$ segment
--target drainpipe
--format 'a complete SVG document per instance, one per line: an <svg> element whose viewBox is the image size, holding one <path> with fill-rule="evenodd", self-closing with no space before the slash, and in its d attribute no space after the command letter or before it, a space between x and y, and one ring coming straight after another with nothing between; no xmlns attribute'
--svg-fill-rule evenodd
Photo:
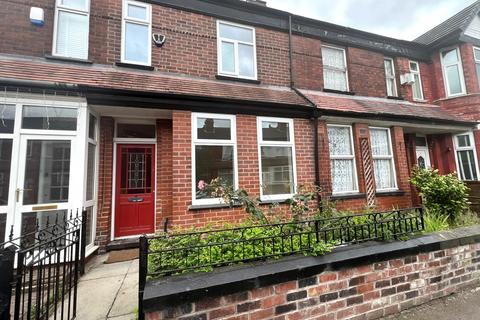
<svg viewBox="0 0 480 320"><path fill-rule="evenodd" d="M292 33L292 16L290 13L288 17L289 29L289 60L290 82L290 88L305 100L312 105L313 109L311 119L313 127L314 137L314 155L315 177L315 183L314 183L317 188L320 188L320 172L319 149L319 144L318 131L319 119L321 115L319 111L316 107L316 104L300 91L295 86L293 67L293 56ZM322 210L322 197L319 191L316 196L317 200L317 206L320 211Z"/></svg>

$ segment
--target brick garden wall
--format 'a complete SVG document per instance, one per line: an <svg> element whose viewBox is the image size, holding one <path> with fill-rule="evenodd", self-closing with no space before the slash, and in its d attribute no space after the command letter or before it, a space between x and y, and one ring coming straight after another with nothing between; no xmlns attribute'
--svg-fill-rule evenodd
<svg viewBox="0 0 480 320"><path fill-rule="evenodd" d="M159 307L157 311L147 313L146 320L173 319L222 319L226 320L271 319L285 320L300 319L338 320L345 319L357 320L364 319L378 319L453 293L467 286L479 284L480 270L480 244L472 244L453 248L403 257L336 271L326 271L307 278L261 287L255 289L222 296L215 296L215 292L211 292L192 302L187 302L179 306Z"/></svg>

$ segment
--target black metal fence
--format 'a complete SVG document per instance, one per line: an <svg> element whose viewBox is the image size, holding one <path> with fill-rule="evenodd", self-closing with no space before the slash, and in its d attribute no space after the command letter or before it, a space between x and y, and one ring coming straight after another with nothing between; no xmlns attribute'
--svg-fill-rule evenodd
<svg viewBox="0 0 480 320"><path fill-rule="evenodd" d="M320 246L327 244L337 246L368 241L396 239L419 232L424 230L424 216L422 207L385 212L369 213L320 219L227 229L179 234L170 234L166 233L155 237L140 237L139 315L142 320L142 305L143 291L147 278L154 278L194 271L208 271L215 267L223 266L259 260L271 259L299 253L310 253L316 250Z"/></svg>
<svg viewBox="0 0 480 320"><path fill-rule="evenodd" d="M0 245L0 272L1 276L0 285L0 320L8 320L30 319L40 320L46 319L61 320L75 319L77 303L77 284L79 275L83 274L85 262L86 224L86 211L72 213L61 216L57 215L53 222L47 219L44 227L39 227L38 219L35 226L29 226L28 232L22 232L22 236L18 238L13 238L13 226L9 241Z"/></svg>

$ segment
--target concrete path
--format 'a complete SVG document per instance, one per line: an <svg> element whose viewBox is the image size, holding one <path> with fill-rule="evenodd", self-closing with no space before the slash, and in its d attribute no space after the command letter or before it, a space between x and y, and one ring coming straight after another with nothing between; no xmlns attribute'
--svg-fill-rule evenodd
<svg viewBox="0 0 480 320"><path fill-rule="evenodd" d="M476 320L480 319L480 287L472 289L440 299L434 301L406 311L398 315L385 318L383 320Z"/></svg>
<svg viewBox="0 0 480 320"><path fill-rule="evenodd" d="M107 256L98 256L91 262L87 268L86 274L80 280L78 286L78 296L77 319L86 320L103 320L107 319L118 320L132 320L136 319L136 314L138 294L138 260L109 264L103 264Z"/></svg>

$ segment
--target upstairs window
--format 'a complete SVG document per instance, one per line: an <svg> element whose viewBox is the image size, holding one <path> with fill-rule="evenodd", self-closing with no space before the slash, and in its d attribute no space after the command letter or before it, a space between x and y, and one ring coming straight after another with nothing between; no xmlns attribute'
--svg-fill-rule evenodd
<svg viewBox="0 0 480 320"><path fill-rule="evenodd" d="M53 55L71 58L82 59L88 59L89 25L89 9L90 5L89 0L57 0L56 2L54 30L53 51Z"/></svg>
<svg viewBox="0 0 480 320"><path fill-rule="evenodd" d="M384 61L384 65L386 81L387 95L387 96L396 97L397 95L397 91L395 75L395 70L394 63L393 59L389 58L385 58Z"/></svg>
<svg viewBox="0 0 480 320"><path fill-rule="evenodd" d="M474 142L474 138L472 133L463 134L457 135L454 138L457 162L457 167L459 176L461 180L468 181L474 181L478 180L478 170L476 158Z"/></svg>
<svg viewBox="0 0 480 320"><path fill-rule="evenodd" d="M370 133L371 145L374 169L374 173L376 184L376 191L389 191L397 188L396 181L395 167L392 146L391 141L390 130L387 128L370 128Z"/></svg>
<svg viewBox="0 0 480 320"><path fill-rule="evenodd" d="M476 68L477 78L478 84L480 87L480 48L474 47L474 57Z"/></svg>
<svg viewBox="0 0 480 320"><path fill-rule="evenodd" d="M463 71L461 61L460 52L458 48L451 49L445 50L441 52L441 57L443 69L443 73L446 91L448 97L458 95L465 94L465 86L464 82Z"/></svg>
<svg viewBox="0 0 480 320"><path fill-rule="evenodd" d="M344 49L335 47L327 46L322 46L323 73L324 83L324 88L327 89L342 91L349 91L348 84L347 68L346 59L346 54Z"/></svg>
<svg viewBox="0 0 480 320"><path fill-rule="evenodd" d="M418 62L414 61L410 61L409 64L410 68L410 72L413 74L415 82L412 86L413 95L413 99L416 100L422 100L424 99L423 92L420 70Z"/></svg>
<svg viewBox="0 0 480 320"><path fill-rule="evenodd" d="M332 188L332 193L349 193L358 192L357 178L352 130L351 126L339 125L328 125L328 133L330 157L331 166Z"/></svg>
<svg viewBox="0 0 480 320"><path fill-rule="evenodd" d="M255 29L250 27L219 21L217 26L218 40L218 71L220 75L257 80L256 59Z"/></svg>
<svg viewBox="0 0 480 320"><path fill-rule="evenodd" d="M123 4L122 35L122 43L121 62L149 66L151 65L151 31L152 27L151 22L151 5L141 2L126 0Z"/></svg>

